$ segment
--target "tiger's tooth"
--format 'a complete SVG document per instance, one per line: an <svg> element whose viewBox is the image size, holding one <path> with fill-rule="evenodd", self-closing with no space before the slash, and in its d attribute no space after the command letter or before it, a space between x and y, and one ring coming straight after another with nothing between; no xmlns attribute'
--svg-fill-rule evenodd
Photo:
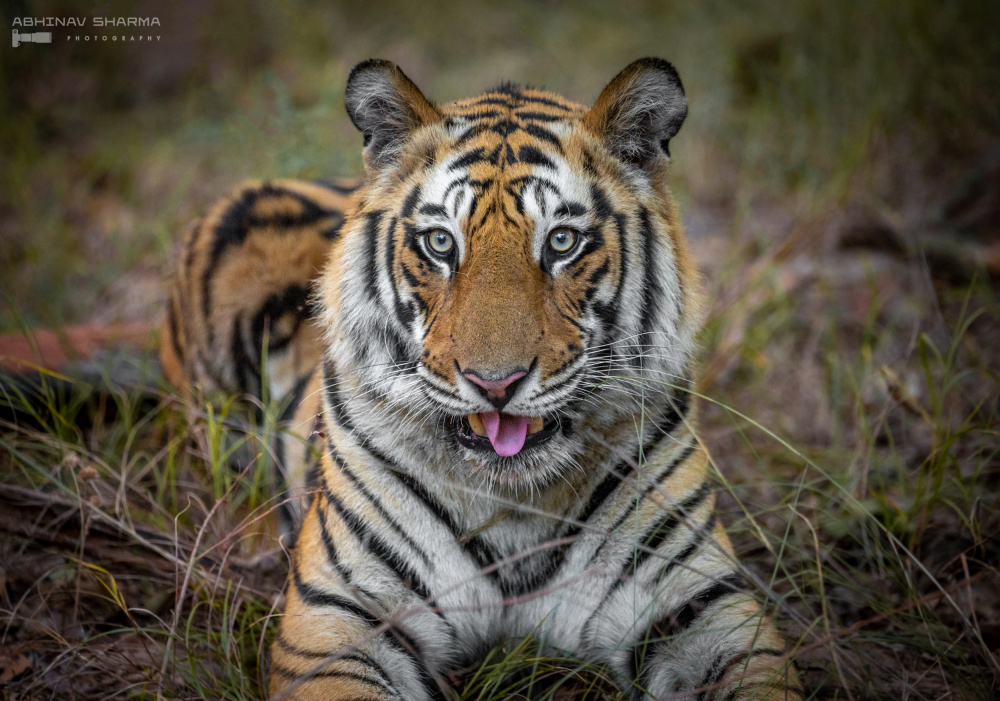
<svg viewBox="0 0 1000 701"><path fill-rule="evenodd" d="M470 413L467 417L470 426L475 433L480 436L487 436L487 431L485 426L478 413Z"/></svg>
<svg viewBox="0 0 1000 701"><path fill-rule="evenodd" d="M544 425L544 419L541 417L532 417L527 429L527 434L530 435L541 431Z"/></svg>

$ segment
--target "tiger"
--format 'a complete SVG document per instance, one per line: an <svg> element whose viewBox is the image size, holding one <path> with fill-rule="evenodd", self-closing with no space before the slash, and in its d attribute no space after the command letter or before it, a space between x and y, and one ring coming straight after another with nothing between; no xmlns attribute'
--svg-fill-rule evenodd
<svg viewBox="0 0 1000 701"><path fill-rule="evenodd" d="M535 636L543 648L608 667L631 698L801 699L805 695L784 640L759 603L716 512L707 452L697 436L696 337L705 315L702 285L670 187L670 144L688 115L687 97L675 67L663 59L645 58L629 64L587 108L548 91L508 82L472 98L433 105L395 63L374 58L353 67L344 90L347 114L363 136L364 178L358 181L249 183L214 208L186 239L164 327L164 366L181 386L259 393L265 373L299 447L281 451L290 502L301 502L282 615L269 657L271 699L452 699L448 673L474 663L500 641Z"/></svg>

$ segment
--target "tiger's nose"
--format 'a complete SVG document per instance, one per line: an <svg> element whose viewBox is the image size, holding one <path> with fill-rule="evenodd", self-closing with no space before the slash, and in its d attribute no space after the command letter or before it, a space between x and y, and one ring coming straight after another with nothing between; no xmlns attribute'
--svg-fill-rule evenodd
<svg viewBox="0 0 1000 701"><path fill-rule="evenodd" d="M519 381L527 375L526 371L517 371L501 379L486 379L487 373L483 373L473 370L462 371L463 376L478 387L481 394L498 410L505 406L513 396L519 385Z"/></svg>

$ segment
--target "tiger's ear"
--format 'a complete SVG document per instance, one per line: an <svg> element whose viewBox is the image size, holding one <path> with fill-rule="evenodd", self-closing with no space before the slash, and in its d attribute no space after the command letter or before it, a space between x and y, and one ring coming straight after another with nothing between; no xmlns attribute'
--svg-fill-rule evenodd
<svg viewBox="0 0 1000 701"><path fill-rule="evenodd" d="M376 169L394 160L409 134L419 127L439 120L441 116L415 85L394 63L385 60L371 59L355 66L348 77L345 93L345 105L352 122L364 135L366 165Z"/></svg>
<svg viewBox="0 0 1000 701"><path fill-rule="evenodd" d="M583 122L591 131L604 138L611 151L623 161L645 168L652 166L661 155L669 157L668 142L679 130L687 114L687 102L681 81L674 67L667 61L656 58L643 58L630 64L605 87L594 105L584 117Z"/></svg>

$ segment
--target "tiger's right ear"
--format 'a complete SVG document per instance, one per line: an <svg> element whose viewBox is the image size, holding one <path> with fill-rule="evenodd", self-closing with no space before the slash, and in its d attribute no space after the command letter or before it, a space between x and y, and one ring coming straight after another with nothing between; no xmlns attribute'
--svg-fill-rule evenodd
<svg viewBox="0 0 1000 701"><path fill-rule="evenodd" d="M687 115L687 101L679 76L671 64L659 58L644 58L634 62L621 71L602 92L597 101L584 118L584 124L604 139L612 153L623 161L647 169L656 167L656 163L665 157L669 159L669 141L677 134Z"/></svg>
<svg viewBox="0 0 1000 701"><path fill-rule="evenodd" d="M355 66L348 77L345 93L345 105L352 122L364 135L364 152L366 164L370 169L377 169L395 160L406 139L416 128L441 120L441 115L425 97L412 81L391 61L371 59Z"/></svg>

